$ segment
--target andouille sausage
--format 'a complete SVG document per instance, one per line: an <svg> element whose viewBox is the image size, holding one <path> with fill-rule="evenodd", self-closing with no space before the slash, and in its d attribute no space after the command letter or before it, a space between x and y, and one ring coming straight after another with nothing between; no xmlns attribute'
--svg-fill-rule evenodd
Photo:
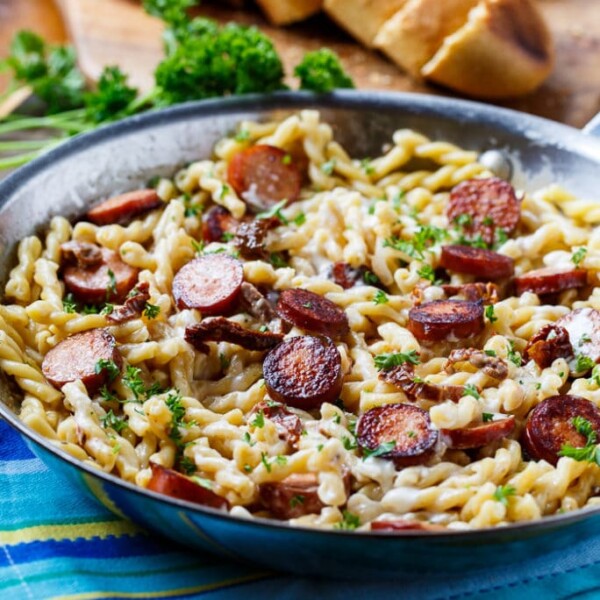
<svg viewBox="0 0 600 600"><path fill-rule="evenodd" d="M447 215L450 222L456 222L461 215L468 215L470 222L462 227L467 235L481 235L483 240L489 245L493 244L496 231L500 229L509 234L515 230L520 220L521 208L513 187L510 183L495 177L482 179L473 179L462 182L452 189L447 209Z"/></svg>
<svg viewBox="0 0 600 600"><path fill-rule="evenodd" d="M106 317L109 322L120 324L141 316L150 297L149 286L149 282L140 282L129 294L123 305L114 307L114 310Z"/></svg>
<svg viewBox="0 0 600 600"><path fill-rule="evenodd" d="M455 365L461 363L467 363L480 370L490 377L499 381L505 379L508 375L508 367L506 362L499 357L487 355L484 351L474 348L456 348L451 351L444 368L446 372L451 373L455 372Z"/></svg>
<svg viewBox="0 0 600 600"><path fill-rule="evenodd" d="M454 272L463 273L491 280L501 279L511 277L514 273L514 260L509 257L490 250L461 245L444 245L441 250L440 266Z"/></svg>
<svg viewBox="0 0 600 600"><path fill-rule="evenodd" d="M280 225L281 221L275 217L257 219L243 223L237 228L234 242L243 257L248 260L268 260L268 253L265 247L265 241L268 231Z"/></svg>
<svg viewBox="0 0 600 600"><path fill-rule="evenodd" d="M263 366L266 387L272 399L299 408L307 410L317 408L325 402L332 402L337 398L342 388L343 378L340 354L332 341L327 338L322 339L310 336L298 336L286 340L269 352L265 359Z"/></svg>
<svg viewBox="0 0 600 600"><path fill-rule="evenodd" d="M278 519L291 519L310 514L319 514L325 506L318 496L319 481L317 475L313 473L297 473L287 476L283 481L262 483L259 487L259 495L261 503ZM344 478L347 496L350 490L350 475L348 471Z"/></svg>
<svg viewBox="0 0 600 600"><path fill-rule="evenodd" d="M225 312L232 306L239 294L243 280L243 269L240 261L226 254L208 254L194 259L182 267L175 276L173 280L172 291L174 298L179 309L190 308L195 308L208 315L213 315Z"/></svg>
<svg viewBox="0 0 600 600"><path fill-rule="evenodd" d="M581 354L590 358L596 363L600 363L600 312L594 309L586 307L574 310L556 321L555 326L564 328L567 331L574 353Z"/></svg>
<svg viewBox="0 0 600 600"><path fill-rule="evenodd" d="M570 289L584 287L587 283L587 271L583 269L565 267L559 268L548 267L531 271L515 278L514 281L516 294L520 295L526 292L531 292L541 295L557 293Z"/></svg>
<svg viewBox="0 0 600 600"><path fill-rule="evenodd" d="M203 216L202 221L202 240L207 243L225 241L224 234L234 234L241 223L227 210L221 206L214 206L207 211Z"/></svg>
<svg viewBox="0 0 600 600"><path fill-rule="evenodd" d="M281 318L309 332L327 336L333 339L338 339L348 334L350 329L345 311L326 298L308 290L296 288L283 291L279 298L276 309Z"/></svg>
<svg viewBox="0 0 600 600"><path fill-rule="evenodd" d="M283 334L270 332L263 332L246 329L235 322L222 317L215 317L190 326L185 329L185 340L202 352L206 352L208 348L205 343L209 341L219 342L223 341L235 344L249 350L259 351L270 350L283 341Z"/></svg>
<svg viewBox="0 0 600 600"><path fill-rule="evenodd" d="M101 248L97 245L92 243L75 241L71 240L60 245L61 257L61 261L66 264L76 265L81 268L87 269L98 265L103 262L103 256Z"/></svg>
<svg viewBox="0 0 600 600"><path fill-rule="evenodd" d="M464 396L465 391L465 387L460 385L440 384L433 384L420 380L416 380L413 365L403 364L388 370L383 370L379 372L379 378L384 381L402 390L409 400L413 401L419 399L423 399L436 402L440 402L446 400L457 402Z"/></svg>
<svg viewBox="0 0 600 600"><path fill-rule="evenodd" d="M515 419L512 415L507 418L496 420L472 427L452 429L441 429L440 434L442 439L449 448L454 449L467 449L478 448L508 436L515 429Z"/></svg>
<svg viewBox="0 0 600 600"><path fill-rule="evenodd" d="M370 409L359 418L356 428L357 443L363 452L374 452L384 444L390 444L390 449L380 454L381 458L392 460L397 468L413 465L424 464L434 453L439 433L432 427L428 412L416 406L407 404L389 404Z"/></svg>
<svg viewBox="0 0 600 600"><path fill-rule="evenodd" d="M159 207L163 204L155 189L141 189L119 195L111 198L90 209L87 214L87 218L93 223L97 225L104 225L117 223L122 224L127 223L135 217L139 215Z"/></svg>
<svg viewBox="0 0 600 600"><path fill-rule="evenodd" d="M445 531L448 529L441 525L433 524L421 521L401 519L383 519L371 522L371 531L382 531L386 532L407 531Z"/></svg>
<svg viewBox="0 0 600 600"><path fill-rule="evenodd" d="M59 389L66 384L80 379L86 387L89 394L93 394L114 376L106 366L102 366L99 360L112 361L120 371L123 364L122 356L116 345L116 339L105 329L95 329L71 335L59 343L46 354L42 363L42 371L47 380L55 387Z"/></svg>
<svg viewBox="0 0 600 600"><path fill-rule="evenodd" d="M466 338L480 333L484 327L484 311L482 302L476 302L456 300L436 300L424 303L417 307L413 307L409 312L408 328L418 340L432 342L456 338Z"/></svg>
<svg viewBox="0 0 600 600"><path fill-rule="evenodd" d="M485 304L494 304L498 302L500 298L500 289L495 283L489 282L485 283L481 282L475 282L466 284L456 285L444 284L441 286L445 294L448 298L456 296L462 299L473 302L481 301Z"/></svg>
<svg viewBox="0 0 600 600"><path fill-rule="evenodd" d="M101 255L101 261L83 267L78 264L67 264L64 268L62 274L65 285L78 301L85 303L96 304L107 302L122 303L137 282L139 270L123 262L117 253L106 248L98 248ZM70 248L63 256L63 261L68 263L72 252Z"/></svg>
<svg viewBox="0 0 600 600"><path fill-rule="evenodd" d="M293 447L297 445L304 428L301 419L296 415L288 410L285 404L277 402L269 402L263 401L254 406L250 413L251 418L257 414L262 412L264 416L275 424L279 437L283 440L287 442Z"/></svg>
<svg viewBox="0 0 600 600"><path fill-rule="evenodd" d="M298 199L301 190L302 180L302 174L291 155L279 148L267 145L256 145L236 153L232 158L228 167L228 181L239 197L246 201L252 211L259 212L268 209L284 199L291 203Z"/></svg>
<svg viewBox="0 0 600 600"><path fill-rule="evenodd" d="M537 365L542 369L551 366L554 361L558 358L563 358L568 359L574 355L573 348L570 340L568 331L563 327L554 323L545 325L531 337L526 346L523 355L525 361L534 360Z"/></svg>
<svg viewBox="0 0 600 600"><path fill-rule="evenodd" d="M587 440L586 436L577 430L573 422L574 417L581 417L587 420L596 434L600 434L600 410L590 401L574 395L558 395L546 399L536 406L529 415L521 440L523 447L534 460L545 460L555 466L560 457L559 453L564 445L569 445L575 447L585 447Z"/></svg>
<svg viewBox="0 0 600 600"><path fill-rule="evenodd" d="M150 462L152 475L147 486L149 490L187 501L218 509L229 509L229 502L224 498L218 495L213 491L176 471L165 467L156 463Z"/></svg>

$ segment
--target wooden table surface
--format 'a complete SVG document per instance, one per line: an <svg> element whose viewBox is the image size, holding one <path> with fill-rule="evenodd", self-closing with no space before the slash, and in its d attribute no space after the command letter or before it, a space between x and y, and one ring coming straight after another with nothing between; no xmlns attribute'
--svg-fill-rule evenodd
<svg viewBox="0 0 600 600"><path fill-rule="evenodd" d="M557 53L556 67L547 82L535 94L500 104L580 127L591 119L600 109L600 0L537 0L554 36ZM337 50L359 88L386 89L444 94L448 92L410 79L380 54L365 50L325 17L320 16L301 24L283 29L269 26L257 10L236 10L224 8L216 3L203 2L202 14L223 21L234 20L258 25L273 38L281 53L289 73L305 50L327 46ZM51 0L0 0L0 56L6 55L11 36L20 28L27 27L56 42L62 42L69 38L58 10ZM103 41L101 29L91 41L97 54L94 58L104 64L112 64L118 61L124 50ZM150 82L151 69L142 74L142 85ZM109 0L127 3L129 9L138 7L132 0ZM86 16L90 23L99 16L93 13ZM0 77L0 90L6 83L6 78Z"/></svg>

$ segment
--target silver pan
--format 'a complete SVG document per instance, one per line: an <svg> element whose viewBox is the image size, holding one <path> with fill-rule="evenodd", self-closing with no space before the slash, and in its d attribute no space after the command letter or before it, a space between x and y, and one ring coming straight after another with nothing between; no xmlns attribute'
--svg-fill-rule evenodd
<svg viewBox="0 0 600 600"><path fill-rule="evenodd" d="M600 197L600 141L572 128L527 115L474 103L426 96L368 92L341 92L322 97L297 92L192 103L135 117L78 137L14 173L0 184L0 283L4 283L15 258L16 245L24 236L41 231L54 214L75 218L95 199L142 186L154 175L172 176L177 167L210 154L215 141L232 132L241 119L279 119L296 110L309 107L320 109L323 119L333 125L336 137L355 156L374 156L397 128L413 128L435 139L446 140L479 152L498 150L509 161L514 185L529 190L554 182L585 198ZM17 417L20 399L11 381L0 379L0 415L23 434L32 450L51 468L72 481L83 494L91 495L111 510L155 532L200 549L304 575L413 577L414 573L449 572L523 560L559 548L600 531L600 508L550 517L540 521L478 531L438 533L406 532L401 535L311 530L259 519L244 520L138 488L115 477L82 465L21 423ZM599 120L588 127L588 134L600 130Z"/></svg>

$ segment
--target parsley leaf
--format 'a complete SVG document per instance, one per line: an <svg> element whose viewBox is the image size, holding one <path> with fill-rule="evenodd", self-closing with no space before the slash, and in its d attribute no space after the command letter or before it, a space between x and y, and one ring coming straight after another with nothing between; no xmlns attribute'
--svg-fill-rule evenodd
<svg viewBox="0 0 600 600"><path fill-rule="evenodd" d="M154 319L158 316L160 312L160 308L158 305L154 305L146 301L143 313L144 317L145 316L149 319Z"/></svg>
<svg viewBox="0 0 600 600"><path fill-rule="evenodd" d="M335 168L336 164L336 160L337 159L333 158L328 161L324 163L321 164L321 171L325 174L329 176L331 176Z"/></svg>
<svg viewBox="0 0 600 600"><path fill-rule="evenodd" d="M576 364L575 368L578 373L586 372L594 367L595 363L590 357L583 354L576 354Z"/></svg>
<svg viewBox="0 0 600 600"><path fill-rule="evenodd" d="M396 444L395 439L387 442L382 443L374 449L362 448L363 458L374 457L379 457L384 455L390 452L395 448Z"/></svg>
<svg viewBox="0 0 600 600"><path fill-rule="evenodd" d="M415 365L419 364L420 360L418 352L414 350L411 350L405 353L384 353L374 357L374 361L375 365L378 370L388 370L394 367L407 363Z"/></svg>
<svg viewBox="0 0 600 600"><path fill-rule="evenodd" d="M112 428L115 432L119 433L127 427L127 423L125 419L117 416L111 409L101 419L102 424L105 429Z"/></svg>
<svg viewBox="0 0 600 600"><path fill-rule="evenodd" d="M491 413L483 412L482 415L482 420L484 423L493 421L493 419L494 415Z"/></svg>
<svg viewBox="0 0 600 600"><path fill-rule="evenodd" d="M488 319L491 324L492 324L498 320L498 318L495 314L494 306L491 304L485 307L485 315Z"/></svg>
<svg viewBox="0 0 600 600"><path fill-rule="evenodd" d="M342 511L343 516L343 520L337 523L334 527L341 530L354 530L360 526L360 520L359 516L352 513L346 510Z"/></svg>
<svg viewBox="0 0 600 600"><path fill-rule="evenodd" d="M279 219L284 225L288 225L289 221L280 211L287 205L288 201L287 199L283 199L283 200L273 206L273 207L266 211L261 212L256 215L256 218L261 219L267 219L275 217Z"/></svg>
<svg viewBox="0 0 600 600"><path fill-rule="evenodd" d="M494 499L499 502L506 506L508 505L508 498L516 494L516 489L511 485L499 485L496 489L493 495Z"/></svg>
<svg viewBox="0 0 600 600"><path fill-rule="evenodd" d="M522 359L521 354L517 351L515 349L514 341L509 340L509 345L507 355L508 360L510 361L518 367L522 366Z"/></svg>
<svg viewBox="0 0 600 600"><path fill-rule="evenodd" d="M77 310L77 305L71 293L69 293L62 301L64 313L75 313Z"/></svg>
<svg viewBox="0 0 600 600"><path fill-rule="evenodd" d="M472 384L465 384L464 387L464 391L463 395L466 396L471 396L475 398L476 399L480 399L481 397L479 392L476 386Z"/></svg>
<svg viewBox="0 0 600 600"><path fill-rule="evenodd" d="M374 304L378 305L383 304L385 304L389 302L389 298L388 297L382 290L378 290L375 295L373 299Z"/></svg>
<svg viewBox="0 0 600 600"><path fill-rule="evenodd" d="M336 88L355 88L354 84L351 78L344 70L337 55L327 48L322 48L318 50L306 53L302 61L295 67L294 75L300 79L300 90L308 90L319 93L325 93L330 92Z"/></svg>
<svg viewBox="0 0 600 600"><path fill-rule="evenodd" d="M422 278L428 280L432 283L434 283L436 278L435 271L431 265L424 263L419 270L418 268L417 274Z"/></svg>
<svg viewBox="0 0 600 600"><path fill-rule="evenodd" d="M184 455L179 461L179 468L188 476L196 472L196 465L194 461L188 457Z"/></svg>
<svg viewBox="0 0 600 600"><path fill-rule="evenodd" d="M296 507L305 503L305 496L304 496L300 494L293 495L289 502L290 508L296 508Z"/></svg>
<svg viewBox="0 0 600 600"><path fill-rule="evenodd" d="M256 413L256 414L251 424L256 428L260 428L264 427L265 422L264 417L264 413L262 409Z"/></svg>
<svg viewBox="0 0 600 600"><path fill-rule="evenodd" d="M108 375L109 381L114 381L120 373L120 369L114 361L110 359L99 359L95 365L95 373L100 374L104 371L106 371Z"/></svg>
<svg viewBox="0 0 600 600"><path fill-rule="evenodd" d="M583 247L582 247L575 251L572 255L571 260L576 267L579 267L580 264L584 259L587 253L587 248Z"/></svg>

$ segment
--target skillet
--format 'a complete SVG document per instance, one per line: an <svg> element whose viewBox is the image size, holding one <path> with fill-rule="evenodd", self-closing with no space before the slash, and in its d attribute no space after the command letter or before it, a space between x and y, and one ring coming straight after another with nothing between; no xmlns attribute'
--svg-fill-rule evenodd
<svg viewBox="0 0 600 600"><path fill-rule="evenodd" d="M190 103L130 118L71 140L8 177L0 185L0 282L3 286L14 263L17 243L25 236L42 230L52 216L60 214L73 219L96 199L140 187L155 175L171 176L179 166L210 155L214 142L233 131L239 121L280 119L302 108L319 108L323 120L333 125L335 138L356 157L377 155L397 128L412 128L434 139L446 140L477 152L500 151L490 157L510 168L514 186L530 191L555 182L584 198L597 198L600 172L600 141L574 129L532 116L471 102L411 94L345 91L322 96L294 92ZM87 466L59 450L18 420L17 414L20 398L5 376L0 377L0 416L22 433L33 452L53 470L65 476L81 492L92 496L113 512L180 543L229 557L291 572L332 577L379 577L409 579L416 574L452 572L524 560L559 548L600 531L600 507L549 517L539 521L468 532L439 532L405 531L400 534L313 530L262 519L247 520L142 489L113 476ZM587 132L600 134L600 122L598 118L588 126Z"/></svg>

